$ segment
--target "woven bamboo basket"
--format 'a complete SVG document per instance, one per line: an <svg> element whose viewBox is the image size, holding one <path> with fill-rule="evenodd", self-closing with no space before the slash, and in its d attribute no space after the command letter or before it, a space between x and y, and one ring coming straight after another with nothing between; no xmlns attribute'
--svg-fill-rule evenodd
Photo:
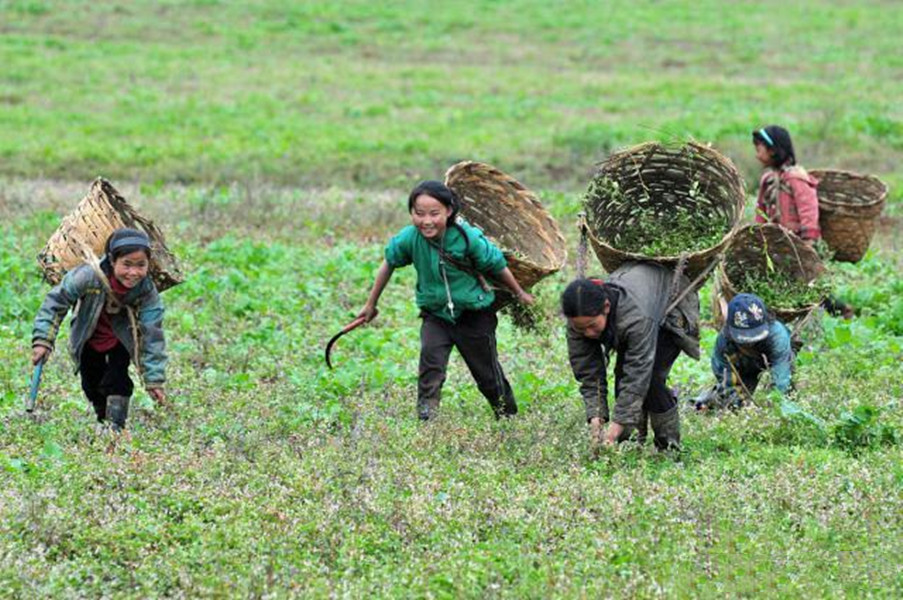
<svg viewBox="0 0 903 600"><path fill-rule="evenodd" d="M740 289L739 281L742 273L749 272L764 277L771 271L788 275L801 286L812 286L824 272L824 266L816 251L808 246L797 236L788 230L776 224L751 224L741 229L734 235L726 249L720 271L718 285L725 301L729 302L738 293L753 293L753 290ZM783 306L765 301L768 309L783 321L790 322L804 316L817 307L824 298L820 296L819 300L803 305ZM721 309L714 313L717 322Z"/></svg>
<svg viewBox="0 0 903 600"><path fill-rule="evenodd" d="M883 210L888 191L887 185L874 176L862 175L846 171L825 169L809 171L818 181L819 220L823 238L833 252L835 260L855 263L862 259L866 252L877 227L880 215Z"/></svg>
<svg viewBox="0 0 903 600"><path fill-rule="evenodd" d="M536 195L513 178L487 164L471 161L464 161L454 165L446 171L445 182L461 199L461 214L467 221L481 229L490 241L501 249L515 278L524 289L529 289L542 279L560 270L567 260L566 244L556 221L542 205ZM502 306L512 299L505 291L497 294L496 308Z"/></svg>
<svg viewBox="0 0 903 600"><path fill-rule="evenodd" d="M648 142L613 154L600 164L586 194L584 202L590 243L603 266L609 273L628 260L651 261L674 267L683 252L687 255L686 274L692 279L701 273L728 243L741 218L745 199L743 178L731 161L710 147L693 142L674 147L655 142ZM714 226L707 237L716 242L704 248L689 248L666 255L648 255L628 248L624 238L650 221L663 228L680 215L688 222L694 220Z"/></svg>
<svg viewBox="0 0 903 600"><path fill-rule="evenodd" d="M103 256L106 240L115 229L126 227L140 229L146 232L151 240L152 254L150 265L150 274L160 292L184 281L176 259L166 245L163 234L156 225L136 212L110 182L98 177L92 184L88 194L81 200L72 213L65 217L38 256L38 262L46 280L54 285L59 283L65 273L85 262L85 253L89 251L99 257Z"/></svg>

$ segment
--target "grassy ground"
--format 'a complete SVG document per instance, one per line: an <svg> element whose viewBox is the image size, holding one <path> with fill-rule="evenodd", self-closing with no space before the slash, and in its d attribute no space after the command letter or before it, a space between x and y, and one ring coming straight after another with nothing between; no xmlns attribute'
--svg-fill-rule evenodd
<svg viewBox="0 0 903 600"><path fill-rule="evenodd" d="M897 37L903 6L894 2L717 2L570 2L562 7L538 0L454 3L436 11L434 2L415 0L399 3L199 0L194 2L5 0L0 3L0 173L84 179L86 173L143 180L220 181L257 178L294 184L407 187L414 178L434 175L461 158L502 164L535 185L582 185L593 163L614 147L654 139L692 136L728 150L751 173L755 167L748 136L753 127L777 121L791 128L806 166L841 166L889 174L903 158L903 113L898 99L903 68Z"/></svg>
<svg viewBox="0 0 903 600"><path fill-rule="evenodd" d="M422 427L414 418L417 331L410 270L402 271L387 291L377 323L342 340L335 351L336 371L323 370L322 343L360 307L380 256L381 237L405 221L396 198L359 199L355 194L165 188L148 194L131 187L124 191L149 213L171 216L170 234L191 278L167 293L173 408L161 409L139 392L130 439L117 445L93 433L91 412L61 354L48 365L37 421L22 416L30 319L45 290L30 258L50 233L77 188L44 182L8 182L3 189L2 273L0 459L0 587L12 595L321 595L567 597L578 595L897 595L903 587L899 564L903 474L900 445L844 446L839 436L844 414L862 405L880 409L879 422L903 433L903 308L898 251L883 250L840 274L840 288L863 312L851 324L825 317L823 333L801 354L796 401L805 414L796 416L768 404L717 417L684 412L685 453L677 460L630 447L591 460L577 389L566 367L561 323L554 314L554 298L568 274L541 288L545 316L538 334L523 334L503 318L500 333L501 357L519 397L522 415L509 423L495 423L459 361L454 360L439 422ZM673 380L687 392L709 383L706 365L681 358ZM556 215L567 222L578 205L578 196L547 194ZM280 224L291 214L306 214L311 226L300 231ZM714 331L705 331L704 347L712 347Z"/></svg>
<svg viewBox="0 0 903 600"><path fill-rule="evenodd" d="M903 437L903 250L898 232L903 181L893 172L902 155L897 3L796 3L634 2L603 8L603 3L482 2L465 7L402 3L53 2L0 0L0 349L0 597L379 596L383 597L842 596L899 597L903 591L903 446L868 437L884 425ZM627 446L592 459L581 402L569 371L555 299L573 272L571 267L538 289L544 316L537 333L525 334L501 319L499 349L523 412L511 422L495 423L460 361L454 358L439 421L422 427L414 417L418 344L411 269L398 272L383 298L379 320L339 341L333 373L323 370L322 345L362 305L387 236L406 222L402 197L417 177L436 177L458 158L488 159L539 191L576 248L572 225L592 163L618 144L691 135L716 142L752 181L756 171L748 137L753 126L774 121L790 126L804 164L875 172L895 190L872 251L862 264L836 267L838 293L861 308L850 323L827 317L799 357L795 404L778 404L764 394L740 414L683 414L685 451L678 459ZM91 412L61 351L48 364L36 419L23 416L32 317L45 292L32 258L98 172L113 178L128 198L162 225L190 277L166 294L170 409L137 393L130 438L115 445L93 431ZM687 394L710 383L706 363L679 359L673 381ZM713 347L714 330L704 331L703 350Z"/></svg>

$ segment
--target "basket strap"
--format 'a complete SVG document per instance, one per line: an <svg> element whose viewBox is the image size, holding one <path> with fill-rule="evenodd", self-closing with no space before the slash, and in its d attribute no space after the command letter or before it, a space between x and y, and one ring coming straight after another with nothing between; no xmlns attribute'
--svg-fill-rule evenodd
<svg viewBox="0 0 903 600"><path fill-rule="evenodd" d="M683 299L689 292L697 287L722 260L723 254L719 253L712 260L706 268L687 286L683 289L671 303L667 306L662 315L659 324L663 324L667 316L672 310L678 306ZM679 278L679 272L675 268L675 279ZM672 288L673 290L673 281Z"/></svg>
<svg viewBox="0 0 903 600"><path fill-rule="evenodd" d="M579 232L579 237L576 261L576 277L582 279L586 277L587 258L588 246L588 226L586 220L586 213L581 211L578 215L577 225Z"/></svg>

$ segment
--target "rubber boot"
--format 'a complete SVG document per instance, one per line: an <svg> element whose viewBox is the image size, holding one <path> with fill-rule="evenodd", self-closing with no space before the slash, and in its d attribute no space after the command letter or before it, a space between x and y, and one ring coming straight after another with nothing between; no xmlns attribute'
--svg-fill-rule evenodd
<svg viewBox="0 0 903 600"><path fill-rule="evenodd" d="M678 406L674 406L664 413L649 413L651 427L654 434L654 445L659 450L680 450L680 422Z"/></svg>
<svg viewBox="0 0 903 600"><path fill-rule="evenodd" d="M433 419L437 416L439 405L439 398L418 398L417 405L418 418L422 421L428 421Z"/></svg>
<svg viewBox="0 0 903 600"><path fill-rule="evenodd" d="M113 432L119 432L125 428L125 424L128 414L130 397L124 396L111 395L107 397L107 401L106 416L111 425Z"/></svg>
<svg viewBox="0 0 903 600"><path fill-rule="evenodd" d="M639 422L635 430L635 440L640 446L644 445L648 436L649 414L645 411L643 411Z"/></svg>

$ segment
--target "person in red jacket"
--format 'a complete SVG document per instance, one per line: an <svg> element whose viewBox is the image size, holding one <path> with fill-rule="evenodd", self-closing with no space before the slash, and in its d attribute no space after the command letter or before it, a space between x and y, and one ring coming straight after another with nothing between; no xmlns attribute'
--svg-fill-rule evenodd
<svg viewBox="0 0 903 600"><path fill-rule="evenodd" d="M817 192L818 181L798 164L789 132L781 126L771 125L754 131L752 135L757 159L765 168L759 184L756 212L756 222L761 223L772 222L780 225L796 234L811 247L821 238ZM853 306L833 296L829 296L822 304L830 314L850 319L856 314Z"/></svg>
<svg viewBox="0 0 903 600"><path fill-rule="evenodd" d="M818 181L797 163L790 134L785 128L775 125L771 125L754 131L752 135L757 158L765 168L759 184L756 213L756 222L761 223L771 222L779 224L797 235L810 245L821 237L817 191Z"/></svg>

